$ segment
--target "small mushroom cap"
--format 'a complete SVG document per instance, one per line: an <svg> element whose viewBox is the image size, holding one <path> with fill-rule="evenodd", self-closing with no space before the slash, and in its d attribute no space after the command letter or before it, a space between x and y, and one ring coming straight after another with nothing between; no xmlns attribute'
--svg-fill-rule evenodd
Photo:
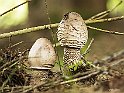
<svg viewBox="0 0 124 93"><path fill-rule="evenodd" d="M32 67L30 68L41 69L52 69L50 68L54 65L56 58L56 56L55 51L51 43L48 39L44 38L40 38L36 40L36 41L31 48L29 52L28 58L30 66Z"/></svg>

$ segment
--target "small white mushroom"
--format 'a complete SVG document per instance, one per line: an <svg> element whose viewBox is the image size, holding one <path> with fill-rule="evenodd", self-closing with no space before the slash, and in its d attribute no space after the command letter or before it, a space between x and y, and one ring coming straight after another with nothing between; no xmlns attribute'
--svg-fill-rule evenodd
<svg viewBox="0 0 124 93"><path fill-rule="evenodd" d="M30 66L32 67L30 68L39 69L51 69L51 68L54 64L56 59L56 55L53 47L51 43L48 39L44 38L40 38L36 40L36 41L31 48L29 52L28 58Z"/></svg>

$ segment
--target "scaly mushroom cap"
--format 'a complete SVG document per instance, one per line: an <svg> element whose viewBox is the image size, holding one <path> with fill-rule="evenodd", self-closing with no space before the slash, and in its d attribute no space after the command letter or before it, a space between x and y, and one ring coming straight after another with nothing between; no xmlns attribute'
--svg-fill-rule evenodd
<svg viewBox="0 0 124 93"><path fill-rule="evenodd" d="M78 13L74 12L71 12L66 14L65 13L64 17L60 23L58 27L57 36L59 43L60 41L61 46L64 46L77 48L81 48L86 44L88 37L88 33L87 28L85 24L83 19L82 18Z"/></svg>
<svg viewBox="0 0 124 93"><path fill-rule="evenodd" d="M53 47L51 43L48 39L44 38L40 38L36 40L36 41L30 50L29 53L28 57L29 63L31 67L31 68L40 69L51 69L52 65L54 65L54 63L56 59L56 55Z"/></svg>

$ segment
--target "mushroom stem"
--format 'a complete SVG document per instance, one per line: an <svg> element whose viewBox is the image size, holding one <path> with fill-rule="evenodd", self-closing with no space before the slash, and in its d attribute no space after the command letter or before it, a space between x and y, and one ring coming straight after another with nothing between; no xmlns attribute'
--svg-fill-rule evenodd
<svg viewBox="0 0 124 93"><path fill-rule="evenodd" d="M80 49L80 48L64 47L64 70L63 68L64 75L66 75L70 76L72 73L70 72L72 72L70 68L69 67L69 66L73 66L72 65L77 63L81 60Z"/></svg>
<svg viewBox="0 0 124 93"><path fill-rule="evenodd" d="M76 63L80 61L81 59L80 53L80 49L78 48L65 47L64 50L64 64L71 65Z"/></svg>

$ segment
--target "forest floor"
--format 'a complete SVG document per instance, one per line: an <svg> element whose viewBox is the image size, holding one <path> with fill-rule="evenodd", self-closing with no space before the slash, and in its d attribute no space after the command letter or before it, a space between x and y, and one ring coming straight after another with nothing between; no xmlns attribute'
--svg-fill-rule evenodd
<svg viewBox="0 0 124 93"><path fill-rule="evenodd" d="M42 93L40 92L47 93L73 93L124 93L124 50L122 50L118 52L99 60L94 61L91 65L88 65L84 67L80 67L77 72L77 73L72 76L71 78L67 79L68 78L65 79L60 71L57 72L53 70L51 71L48 70L44 71L39 71L31 70L27 65L27 57L24 55L27 55L27 51L29 50L26 50L20 53L19 50L12 50L14 51L13 53L10 47L3 50L1 50L0 67L0 89L1 93ZM37 72L41 74L41 77L37 77ZM32 76L35 75L34 77Z"/></svg>

